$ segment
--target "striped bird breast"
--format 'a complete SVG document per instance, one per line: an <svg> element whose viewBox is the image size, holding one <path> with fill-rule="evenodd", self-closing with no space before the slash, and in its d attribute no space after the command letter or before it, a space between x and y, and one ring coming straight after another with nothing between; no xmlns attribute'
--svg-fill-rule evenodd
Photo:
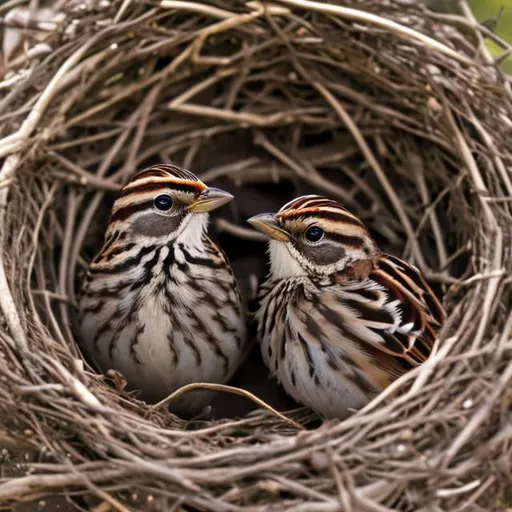
<svg viewBox="0 0 512 512"><path fill-rule="evenodd" d="M233 274L223 255L208 238L201 246L189 247L182 244L140 247L127 244L124 251L108 251L92 263L84 285L80 305L82 317L81 334L84 349L103 371L113 368L121 372L131 388L141 389L146 398L158 399L180 386L197 381L226 381L234 370L245 340L245 329L240 300Z"/></svg>
<svg viewBox="0 0 512 512"><path fill-rule="evenodd" d="M305 277L293 277L274 282L270 281L263 287L261 305L258 315L258 330L262 355L267 365L287 392L297 401L315 410L325 417L345 417L349 407L361 407L376 393L376 387L367 377L363 369L354 363L354 358L358 358L357 351L350 336L343 332L345 326L337 327L329 317L326 307L338 315L351 311L340 304L323 304L325 291L330 289L314 282ZM350 314L342 320L346 326L350 322Z"/></svg>
<svg viewBox="0 0 512 512"><path fill-rule="evenodd" d="M311 388L326 386L351 396L352 405L364 403L363 397L370 397L387 387L394 379L419 363L407 351L423 333L418 325L408 321L404 304L393 295L393 290L378 281L373 274L369 278L340 284L334 283L329 279L314 281L304 276L275 280L270 279L262 286L260 308L257 315L259 336L264 360L290 394L300 401L318 409L318 404L313 403L305 396L306 392L297 392L305 378L310 384L306 387L309 395Z"/></svg>

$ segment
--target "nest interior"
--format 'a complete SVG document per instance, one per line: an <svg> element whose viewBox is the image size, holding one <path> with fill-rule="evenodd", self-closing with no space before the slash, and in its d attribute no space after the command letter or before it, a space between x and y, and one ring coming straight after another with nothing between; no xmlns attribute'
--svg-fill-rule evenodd
<svg viewBox="0 0 512 512"><path fill-rule="evenodd" d="M341 5L299 0L283 0L270 4L233 2L73 1L62 4L55 30L38 36L37 49L8 62L0 91L0 237L0 318L2 445L35 453L27 463L10 465L0 483L0 501L30 501L57 493L68 496L89 495L117 510L148 506L189 510L420 510L499 510L511 506L512 416L512 303L511 299L512 85L485 50L483 33L463 1L458 15L437 13L416 2L352 0ZM256 283L266 272L265 244L244 222L250 215L278 209L285 201L304 193L321 193L337 199L364 220L383 249L415 263L434 286L450 314L434 357L348 420L299 429L244 399L218 398L211 417L190 424L119 389L116 379L96 375L82 359L73 334L76 296L87 263L99 247L115 192L137 170L162 161L187 167L208 183L233 191L237 201L212 219L212 232L228 254L247 299L253 298ZM281 410L293 406L278 386L267 379L257 349L233 381ZM305 424L309 416L300 410L290 416ZM24 35L26 44L35 44L30 32Z"/></svg>

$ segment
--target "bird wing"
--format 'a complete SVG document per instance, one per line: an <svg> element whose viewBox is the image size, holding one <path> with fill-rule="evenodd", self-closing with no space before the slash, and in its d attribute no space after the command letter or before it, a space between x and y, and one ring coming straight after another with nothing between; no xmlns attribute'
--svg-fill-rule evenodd
<svg viewBox="0 0 512 512"><path fill-rule="evenodd" d="M378 267L368 277L381 285L383 291L387 296L386 305L390 306L396 302L398 306L394 309L399 316L397 324L391 332L384 330L382 334L385 350L389 350L398 357L404 358L414 366L421 363L427 359L431 353L436 336L446 317L446 313L434 293L417 268L396 257L389 255L384 255L381 259Z"/></svg>
<svg viewBox="0 0 512 512"><path fill-rule="evenodd" d="M355 352L360 351L396 375L420 364L428 358L432 350L434 341L446 315L441 305L431 289L416 268L393 256L382 255L377 266L363 279L351 280L323 288L315 303L306 308L306 322L334 326L335 330L330 329L329 335L323 337L320 343L329 345L334 351ZM319 330L325 332L325 327Z"/></svg>

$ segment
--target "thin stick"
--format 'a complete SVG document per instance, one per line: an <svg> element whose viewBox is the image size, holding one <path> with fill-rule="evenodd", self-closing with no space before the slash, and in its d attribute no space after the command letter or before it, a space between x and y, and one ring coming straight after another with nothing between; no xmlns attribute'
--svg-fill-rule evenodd
<svg viewBox="0 0 512 512"><path fill-rule="evenodd" d="M166 9L176 9L185 10L190 12L194 12L220 19L227 19L237 15L237 13L209 5L196 2L172 0L162 0L159 7Z"/></svg>
<svg viewBox="0 0 512 512"><path fill-rule="evenodd" d="M97 37L93 37L69 57L59 69L43 92L18 131L0 140L0 158L19 150L24 142L31 134L36 127L43 114L59 89L61 81L65 78L66 74L80 61L92 45L96 43ZM5 165L1 172L3 178L5 174Z"/></svg>
<svg viewBox="0 0 512 512"><path fill-rule="evenodd" d="M493 390L486 399L482 406L477 410L450 445L442 460L442 467L446 467L450 464L452 460L467 442L470 441L474 433L480 424L488 419L490 412L498 397L501 396L504 389L509 386L512 379L512 361L510 361L507 367L496 383Z"/></svg>
<svg viewBox="0 0 512 512"><path fill-rule="evenodd" d="M48 156L55 159L59 163L67 169L80 177L80 183L85 186L91 186L100 190L116 192L120 190L121 186L109 180L95 174L92 174L83 169L75 163L67 159L61 155L53 151L49 151Z"/></svg>
<svg viewBox="0 0 512 512"><path fill-rule="evenodd" d="M228 385L207 383L191 383L180 388L172 393L167 397L151 407L157 409L164 407L181 396L191 391L198 390L202 390L219 391L242 396L252 401L281 419L283 421L289 424L298 430L304 430L304 427L293 420L287 417L262 400L246 390Z"/></svg>
<svg viewBox="0 0 512 512"><path fill-rule="evenodd" d="M258 232L252 229L242 227L225 219L219 218L214 221L216 229L220 232L226 232L243 239L260 242L266 242L269 240L265 236Z"/></svg>
<svg viewBox="0 0 512 512"><path fill-rule="evenodd" d="M428 36L408 27L369 12L355 9L338 5L329 4L318 1L304 0L275 0L279 3L311 11L321 12L327 14L338 16L350 20L366 23L387 29L399 36L403 38L411 38L462 63L469 65L474 65L473 61L467 57L462 55L443 44Z"/></svg>
<svg viewBox="0 0 512 512"><path fill-rule="evenodd" d="M314 82L313 84L339 116L353 136L369 164L373 170L391 202L407 234L413 250L414 255L419 267L423 270L427 268L424 258L408 216L405 212L402 204L395 190L391 185L384 171L355 123L346 110L336 98L319 82Z"/></svg>

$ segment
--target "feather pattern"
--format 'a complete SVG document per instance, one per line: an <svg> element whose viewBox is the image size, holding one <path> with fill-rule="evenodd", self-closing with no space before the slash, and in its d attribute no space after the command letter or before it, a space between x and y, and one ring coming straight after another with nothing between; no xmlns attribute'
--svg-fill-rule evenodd
<svg viewBox="0 0 512 512"><path fill-rule="evenodd" d="M287 204L275 215L267 214L250 219L252 224L270 236L271 270L260 291L260 308L257 314L259 338L265 363L291 396L327 417L345 418L350 408L360 408L403 373L419 365L429 357L437 334L445 319L445 313L440 303L418 270L399 258L380 253L362 222L334 201L317 196L304 196ZM308 240L308 234L314 225L315 240Z"/></svg>
<svg viewBox="0 0 512 512"><path fill-rule="evenodd" d="M122 373L130 388L140 390L143 398L149 401L160 400L179 387L192 382L227 382L238 366L245 350L245 326L241 300L232 270L224 254L207 236L208 213L192 213L191 209L209 188L188 171L172 166L160 165L145 170L138 174L123 188L114 204L103 247L91 264L83 285L80 301L82 348L102 372L112 368ZM196 402L186 395L185 410L194 410L203 405L208 395L195 394ZM171 206L166 212L155 208L155 199L163 193Z"/></svg>

